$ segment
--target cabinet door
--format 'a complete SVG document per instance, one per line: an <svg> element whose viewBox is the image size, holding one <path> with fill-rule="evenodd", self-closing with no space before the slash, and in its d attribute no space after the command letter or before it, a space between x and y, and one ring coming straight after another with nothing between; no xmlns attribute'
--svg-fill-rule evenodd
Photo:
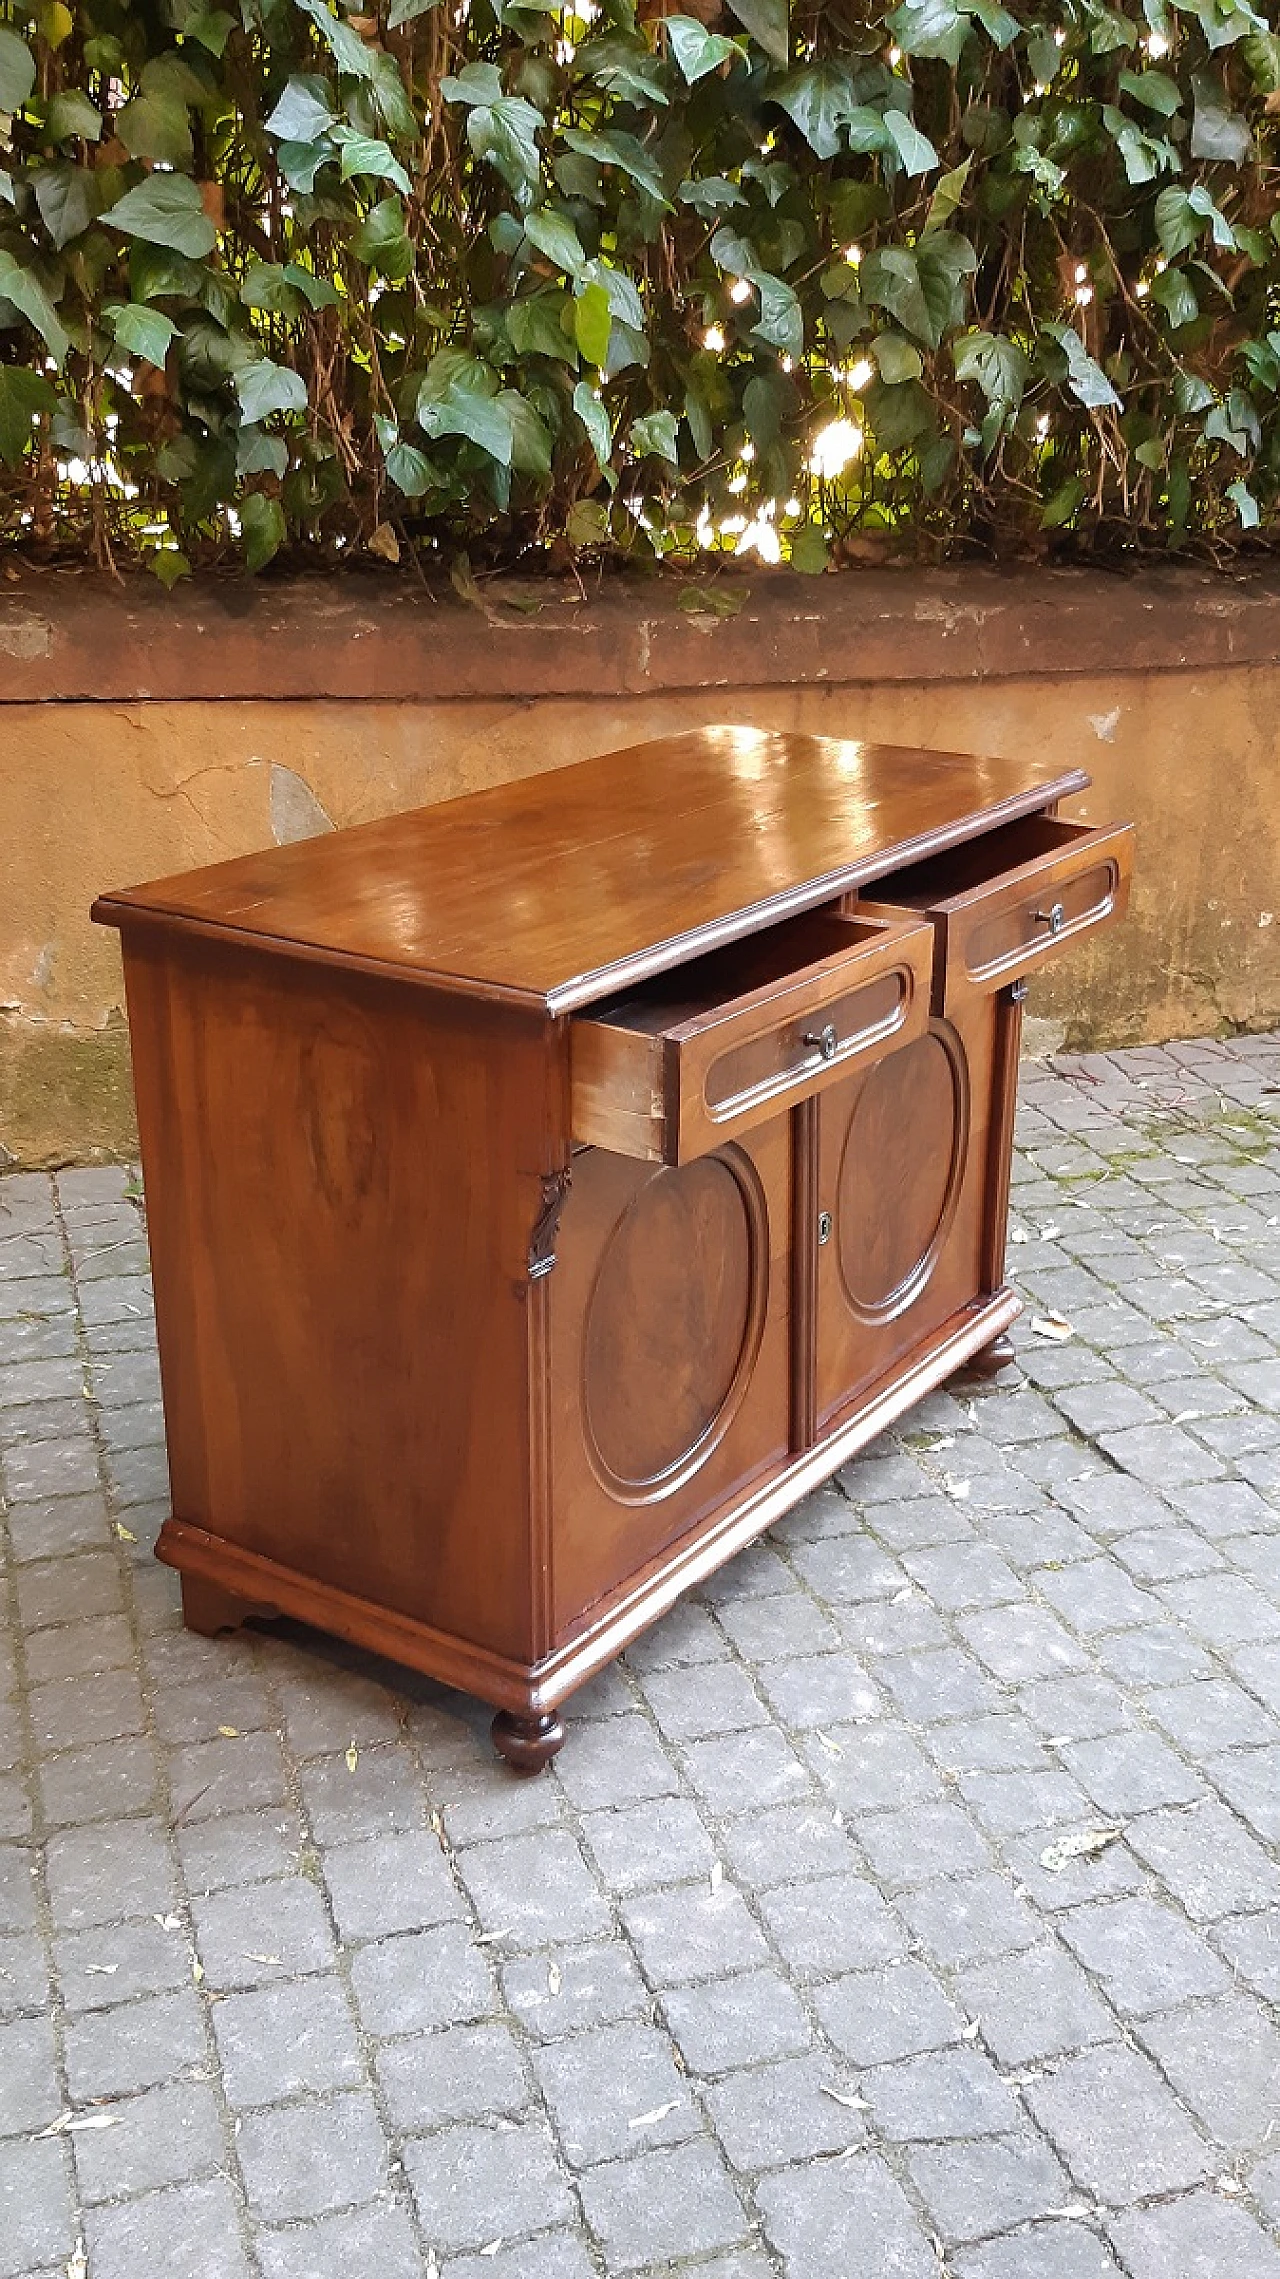
<svg viewBox="0 0 1280 2279"><path fill-rule="evenodd" d="M818 1100L810 1139L814 1212L815 1345L813 1430L822 1431L913 1349L1003 1279L1003 1229L1011 1142L1019 1008L1008 991L992 996L958 982L949 987L944 1013L931 1019L926 1033Z"/></svg>
<svg viewBox="0 0 1280 2279"><path fill-rule="evenodd" d="M782 1115L686 1165L663 1167L594 1147L576 1153L551 1282L551 1500L555 1514L552 1595L558 1636L575 1629L588 1608L632 1579L748 1484L784 1462L790 1441L790 1256L792 1175L789 1117Z"/></svg>

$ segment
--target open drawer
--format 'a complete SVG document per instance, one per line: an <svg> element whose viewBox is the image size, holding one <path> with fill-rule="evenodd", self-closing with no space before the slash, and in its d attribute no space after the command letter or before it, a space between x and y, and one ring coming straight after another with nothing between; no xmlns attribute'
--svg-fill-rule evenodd
<svg viewBox="0 0 1280 2279"><path fill-rule="evenodd" d="M1034 814L876 882L867 910L890 919L914 912L929 916L935 926L937 984L961 976L978 989L995 989L1024 974L1083 933L1121 915L1127 903L1132 862L1133 826L1094 827Z"/></svg>
<svg viewBox="0 0 1280 2279"><path fill-rule="evenodd" d="M867 1062L924 1030L928 1019L933 940L931 926L906 914L866 917L824 909L798 917L656 977L625 995L577 1016L571 1023L572 1128L575 1141L670 1165L688 1162L750 1126L827 1086L857 1061Z"/></svg>

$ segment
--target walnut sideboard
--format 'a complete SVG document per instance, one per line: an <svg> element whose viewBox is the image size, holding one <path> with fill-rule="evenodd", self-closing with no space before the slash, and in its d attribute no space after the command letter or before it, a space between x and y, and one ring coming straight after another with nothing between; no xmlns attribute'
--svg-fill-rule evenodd
<svg viewBox="0 0 1280 2279"><path fill-rule="evenodd" d="M185 1622L208 1634L257 1613L291 1614L495 1704L494 1743L517 1769L536 1771L563 1741L558 1705L675 1600L767 1527L917 1398L963 1367L999 1368L1018 1306L1003 1273L1024 977L1125 907L1133 834L1061 819L1057 803L1089 782L1033 756L1008 760L718 727L644 745L440 805L102 897L93 914L122 932L172 1487L158 1555L181 1570Z"/></svg>

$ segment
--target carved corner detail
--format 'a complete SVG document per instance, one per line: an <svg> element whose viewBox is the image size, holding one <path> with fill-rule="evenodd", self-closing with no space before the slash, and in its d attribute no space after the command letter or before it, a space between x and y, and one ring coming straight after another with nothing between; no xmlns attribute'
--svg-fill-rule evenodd
<svg viewBox="0 0 1280 2279"><path fill-rule="evenodd" d="M542 1203L532 1231L528 1251L527 1266L529 1281L542 1278L552 1270L556 1262L556 1242L560 1220L571 1182L571 1169L567 1166L560 1171L542 1176Z"/></svg>

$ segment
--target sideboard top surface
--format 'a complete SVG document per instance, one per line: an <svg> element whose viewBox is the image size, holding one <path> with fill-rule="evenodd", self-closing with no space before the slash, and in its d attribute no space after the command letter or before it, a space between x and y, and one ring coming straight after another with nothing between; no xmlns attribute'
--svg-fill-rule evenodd
<svg viewBox="0 0 1280 2279"><path fill-rule="evenodd" d="M1089 777L1036 756L993 758L739 727L713 727L643 744L442 803L101 897L94 917L125 929L153 925L412 978L453 990L568 1012L722 941L742 935L1086 787Z"/></svg>

